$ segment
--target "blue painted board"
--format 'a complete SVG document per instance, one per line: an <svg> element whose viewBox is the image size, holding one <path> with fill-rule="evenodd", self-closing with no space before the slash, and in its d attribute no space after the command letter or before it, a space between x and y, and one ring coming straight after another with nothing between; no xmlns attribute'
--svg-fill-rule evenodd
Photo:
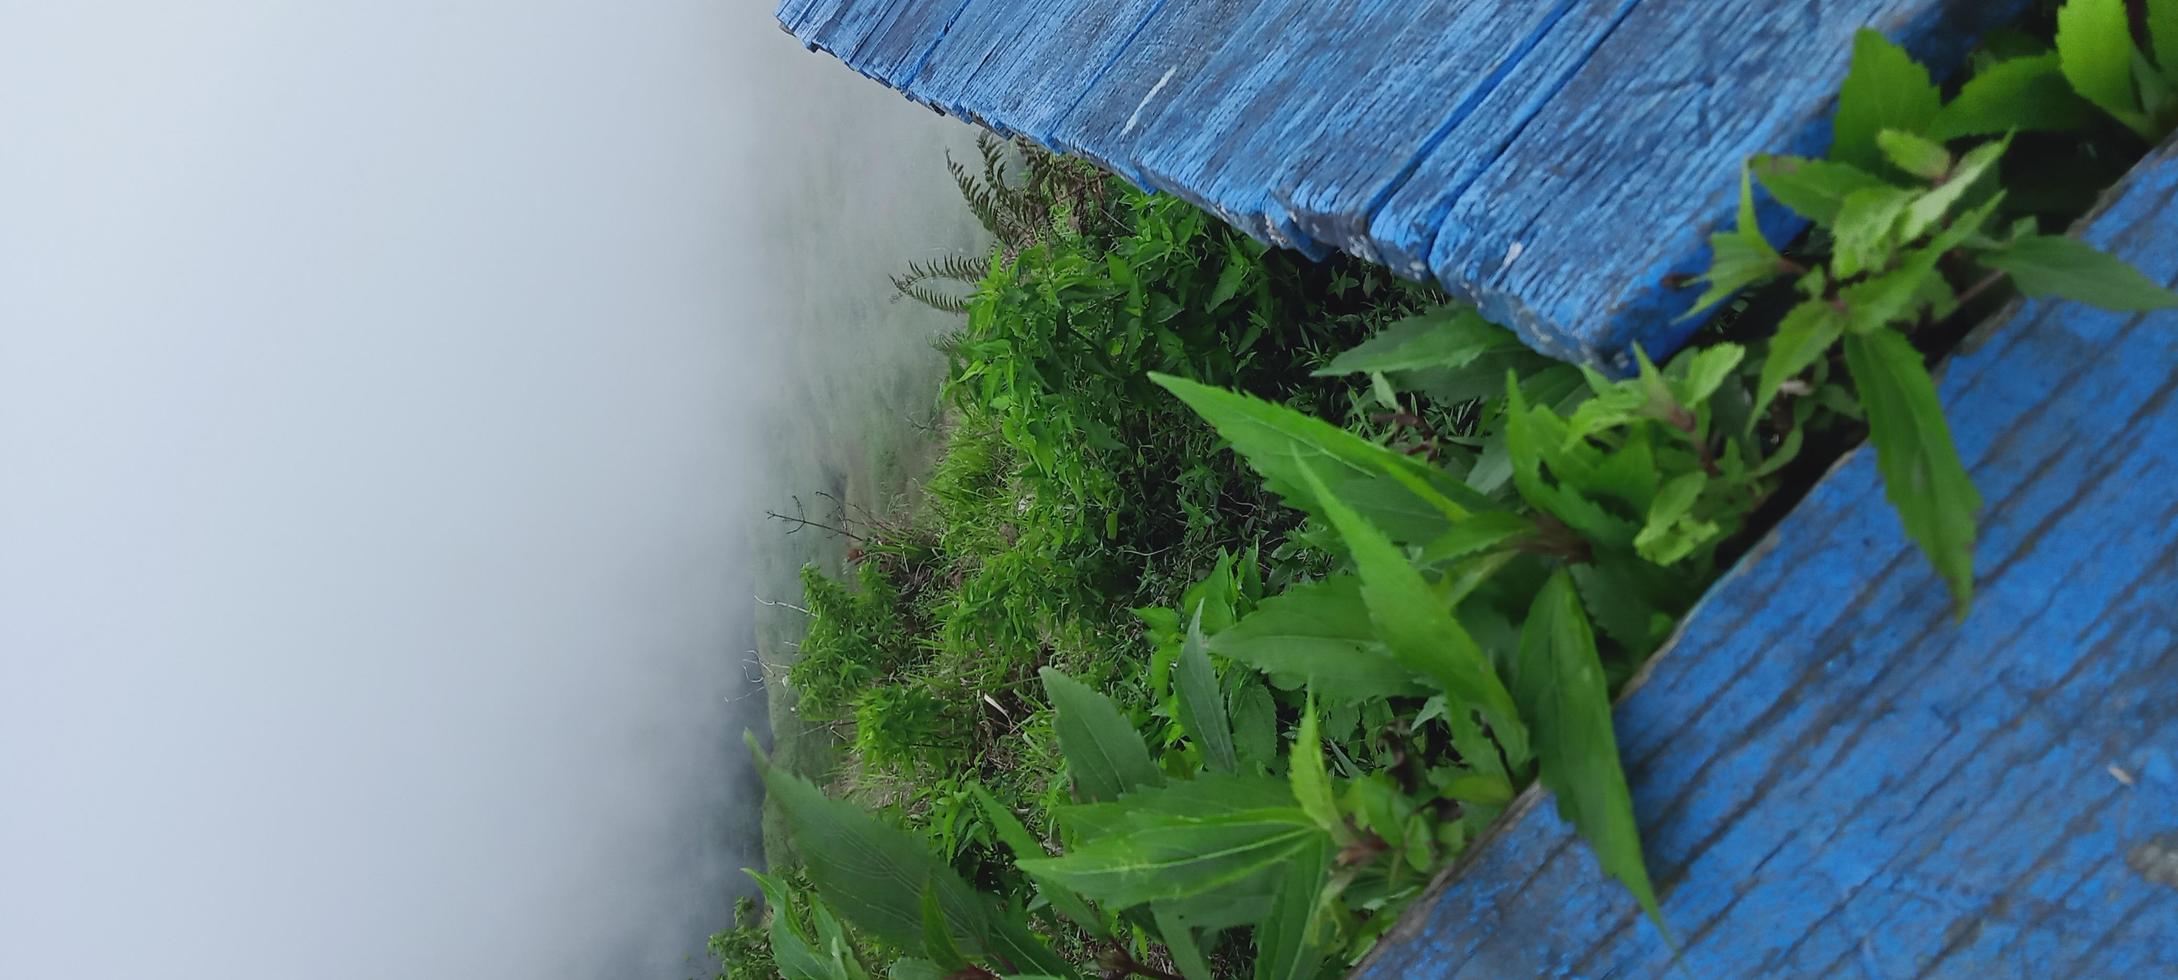
<svg viewBox="0 0 2178 980"><path fill-rule="evenodd" d="M1706 265L1706 236L1730 220L1739 164L1754 152L1819 150L1827 140L1827 118L1857 27L1878 26L1940 69L1956 64L1975 35L2018 14L2023 0L992 0L782 0L780 22L808 44L936 109L1094 160L1133 182L1184 196L1258 238L1319 257L1338 247L1477 301L1541 351L1613 370L1627 369L1636 342L1660 358L1698 324L1677 321L1694 292L1664 286L1667 276ZM1772 208L1765 222L1782 235L1794 222Z"/></svg>
<svg viewBox="0 0 2178 980"><path fill-rule="evenodd" d="M1435 278L1550 355L1630 371L1632 343L1654 352L1676 350L1700 323L1678 321L1700 290L1663 288L1666 275L1706 269L1708 235L1732 224L1743 160L1756 151L1819 154L1829 143L1828 118L1859 27L1874 26L1905 42L1926 64L1955 65L1973 37L2012 18L2023 5L2013 2L1931 4L1912 0L1840 0L1818 3L1780 3L1775 0L1706 0L1700 3L1640 3L1494 159L1478 170L1458 151L1446 165L1430 161L1409 186L1416 193L1456 188L1456 196L1429 253ZM1782 231L1798 228L1776 210L1766 225ZM1437 166L1445 166L1472 181L1439 179Z"/></svg>
<svg viewBox="0 0 2178 980"><path fill-rule="evenodd" d="M1616 712L1616 727L1651 868L1685 969L1539 793L1531 793L1438 884L1357 973L1368 978L1583 976L2178 977L2178 310L2138 316L2032 301L2001 317L1948 362L1940 389L1961 452L1984 498L1976 606L1957 624L1941 583L1905 537L1885 500L1869 449L1853 452L1700 605ZM2082 234L2167 284L2178 285L2178 142L2143 163Z"/></svg>

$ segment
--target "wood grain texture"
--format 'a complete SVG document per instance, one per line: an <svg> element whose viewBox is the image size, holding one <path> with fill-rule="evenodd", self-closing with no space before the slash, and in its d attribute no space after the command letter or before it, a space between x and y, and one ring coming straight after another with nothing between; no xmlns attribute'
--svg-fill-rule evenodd
<svg viewBox="0 0 2178 980"><path fill-rule="evenodd" d="M1338 248L1472 299L1542 352L1623 372L1637 343L1657 357L1674 350L1699 323L1676 321L1695 294L1664 288L1666 276L1706 266L1706 236L1730 220L1738 168L1751 153L1820 150L1855 28L1876 26L1940 70L1957 63L1973 36L2023 10L2027 0L781 0L780 23L809 45L935 109L1094 160L1137 184L1179 194L1260 239L1318 257ZM1768 207L1764 225L1781 236L1797 229L1789 214Z"/></svg>
<svg viewBox="0 0 2178 980"><path fill-rule="evenodd" d="M1942 584L1898 528L1867 448L1852 453L1703 602L1616 713L1616 726L1663 909L1689 976L2178 977L2178 311L2135 316L2034 301L2003 316L1949 362L1940 386L1960 450L1985 498L1976 606L1963 624L1954 623ZM1402 923L1357 975L1370 978L1672 975L1671 952L1540 795L1531 793ZM2178 280L2178 143L2145 162L2083 234L2168 285Z"/></svg>

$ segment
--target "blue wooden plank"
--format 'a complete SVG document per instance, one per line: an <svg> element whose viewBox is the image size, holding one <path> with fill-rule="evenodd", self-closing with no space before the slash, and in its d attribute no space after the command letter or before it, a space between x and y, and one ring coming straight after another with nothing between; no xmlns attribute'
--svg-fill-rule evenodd
<svg viewBox="0 0 2178 980"><path fill-rule="evenodd" d="M1041 0L970 0L955 20L959 26L945 33L924 60L920 69L902 88L911 95L950 114L984 123L1009 136L1013 131L1008 120L989 117L988 79L1014 69L1012 62L1025 37L1043 27Z"/></svg>
<svg viewBox="0 0 2178 980"><path fill-rule="evenodd" d="M1360 76L1336 90L1337 96L1325 115L1333 138L1314 139L1286 162L1272 182L1274 193L1304 231L1358 256L1387 264L1415 279L1428 277L1427 251L1447 206L1408 224L1419 226L1403 239L1379 241L1382 232L1371 224L1379 211L1447 140L1477 169L1507 141L1634 5L1634 0L1601 3L1570 0L1507 7L1489 0L1469 0L1407 21L1388 32L1379 57L1351 66ZM1334 138L1358 121L1370 126L1368 140Z"/></svg>
<svg viewBox="0 0 2178 980"><path fill-rule="evenodd" d="M2014 309L1949 362L1940 387L1960 450L1985 498L1976 608L1955 624L1943 586L1899 529L1866 448L1851 454L1704 600L1616 714L1617 729L1664 914L1684 953L1681 964L1538 793L1528 794L1357 971L1360 977L1687 976L2178 976L2178 311L2134 316L2039 301ZM2083 234L2166 284L2178 284L2178 142L2143 163Z"/></svg>
<svg viewBox="0 0 2178 980"><path fill-rule="evenodd" d="M1332 245L1476 299L1542 351L1622 370L1635 342L1662 356L1696 325L1676 321L1692 293L1664 288L1667 274L1701 268L1708 234L1726 217L1739 163L1753 152L1821 148L1826 116L1857 26L1876 24L1940 67L1955 62L1977 31L2017 14L2027 0L1846 0L1669 2L1665 0L783 0L780 21L802 39L931 107L1095 160L1134 182L1180 194L1257 237L1320 256ZM1791 218L1772 209L1765 222L1784 233Z"/></svg>
<svg viewBox="0 0 2178 980"><path fill-rule="evenodd" d="M1403 175L1375 189L1369 209L1355 214L1355 220L1367 222L1366 234L1377 252L1377 260L1412 279L1430 279L1430 254L1453 203L1484 169L1491 165L1635 7L1634 3L1579 3L1521 60L1520 78L1482 90L1471 108L1447 121L1453 128L1424 147L1420 156L1402 166ZM1316 207L1328 213L1339 205L1328 200Z"/></svg>
<svg viewBox="0 0 2178 980"><path fill-rule="evenodd" d="M1148 16L1164 0L1028 0L1036 5L1030 28L1009 41L1004 61L987 65L974 80L979 95L972 103L977 111L1049 147L1057 144L1056 132L1065 116L1115 58L1120 57Z"/></svg>
<svg viewBox="0 0 2178 980"><path fill-rule="evenodd" d="M908 0L894 4L883 21L875 26L847 60L867 76L898 89L919 70L928 56L953 24L966 5L966 0Z"/></svg>
<svg viewBox="0 0 2178 980"><path fill-rule="evenodd" d="M1124 48L1111 54L1101 72L1055 127L1053 148L1086 157L1143 187L1149 183L1134 157L1145 119L1154 120L1204 69L1250 17L1261 12L1260 4L1231 2L1208 3L1168 2L1152 7Z"/></svg>
<svg viewBox="0 0 2178 980"><path fill-rule="evenodd" d="M1666 275L1706 268L1706 237L1731 220L1742 162L1754 152L1819 152L1828 142L1828 115L1849 59L1852 33L1866 25L1884 30L1939 70L1956 64L1973 36L2018 15L2020 0L1933 4L1920 0L1850 0L1789 4L1766 0L1715 0L1703 3L1640 3L1504 148L1464 185L1425 167L1416 182L1458 193L1428 258L1436 279L1552 356L1629 371L1635 342L1652 352L1675 350L1699 324L1678 321L1699 290L1663 288ZM1456 174L1473 164L1457 147L1443 166Z"/></svg>

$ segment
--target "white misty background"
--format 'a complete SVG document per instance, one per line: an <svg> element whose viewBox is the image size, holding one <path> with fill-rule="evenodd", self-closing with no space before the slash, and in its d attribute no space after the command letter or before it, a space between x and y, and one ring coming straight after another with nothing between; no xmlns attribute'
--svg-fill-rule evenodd
<svg viewBox="0 0 2178 980"><path fill-rule="evenodd" d="M883 302L885 270L967 239L939 151L966 135L779 34L762 0L0 3L0 801L0 978L432 978L692 976L757 850L742 731L760 697L742 700L749 622L748 518L789 490L804 447L779 444L773 419L847 402L869 377L927 360L932 319Z"/></svg>

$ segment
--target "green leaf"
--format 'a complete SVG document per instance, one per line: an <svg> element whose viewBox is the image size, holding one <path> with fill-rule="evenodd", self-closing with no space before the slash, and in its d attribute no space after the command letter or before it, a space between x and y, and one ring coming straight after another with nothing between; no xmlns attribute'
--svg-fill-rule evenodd
<svg viewBox="0 0 2178 980"><path fill-rule="evenodd" d="M1763 236L1754 211L1750 176L1743 169L1737 216L1737 227L1732 231L1712 234L1709 239L1712 250L1711 267L1702 280L1709 286L1695 301L1687 316L1692 316L1728 298L1743 289L1775 277L1783 272L1781 257Z"/></svg>
<svg viewBox="0 0 2178 980"><path fill-rule="evenodd" d="M1397 321L1358 346L1343 353L1313 374L1323 376L1422 369L1463 367L1483 354L1521 348L1515 334L1486 320L1473 307L1454 305L1441 307Z"/></svg>
<svg viewBox="0 0 2178 980"><path fill-rule="evenodd" d="M2086 121L2086 107L2063 75L2057 54L2050 53L2001 61L1977 73L1941 111L1931 125L1929 136L1946 141L1968 136L1995 136L2017 131L2062 131L2076 129Z"/></svg>
<svg viewBox="0 0 2178 980"><path fill-rule="evenodd" d="M1227 260L1220 272L1219 277L1203 309L1213 312L1221 308L1239 292L1254 264L1236 250L1229 250Z"/></svg>
<svg viewBox="0 0 2178 980"><path fill-rule="evenodd" d="M1169 903L1157 903L1152 906L1152 916L1176 967L1185 980L1215 980L1214 974L1196 942L1192 927Z"/></svg>
<svg viewBox="0 0 2178 980"><path fill-rule="evenodd" d="M921 958L906 957L894 961L887 969L887 977L891 980L946 980L946 974L936 964Z"/></svg>
<svg viewBox="0 0 2178 980"><path fill-rule="evenodd" d="M1669 635L1676 618L1666 613L1664 607L1683 608L1684 600L1673 594L1673 584L1648 563L1630 556L1604 555L1594 564L1573 566L1571 574L1595 625L1639 659L1655 649Z"/></svg>
<svg viewBox="0 0 2178 980"><path fill-rule="evenodd" d="M1311 934L1330 868L1332 852L1329 842L1318 838L1297 850L1280 873L1271 911L1256 928L1256 980L1311 980L1318 975L1325 956Z"/></svg>
<svg viewBox="0 0 2178 980"><path fill-rule="evenodd" d="M1313 697L1306 702L1297 735L1291 749L1289 779L1293 794L1303 812L1325 831L1336 834L1344 830L1344 822L1339 812L1324 760Z"/></svg>
<svg viewBox="0 0 2178 980"><path fill-rule="evenodd" d="M1665 925L1642 857L1641 844L1611 722L1611 707L1592 633L1569 575L1562 569L1554 573L1532 605L1521 636L1516 676L1526 714L1534 720L1541 781L1556 797L1559 812L1587 840L1603 869L1623 884L1661 931Z"/></svg>
<svg viewBox="0 0 2178 980"><path fill-rule="evenodd" d="M1672 395L1678 405L1690 408L1703 405L1733 373L1745 355L1745 349L1738 344L1719 342L1690 351L1673 360L1669 383Z"/></svg>
<svg viewBox="0 0 2178 980"><path fill-rule="evenodd" d="M1876 142L1883 155L1897 168L1922 179L1934 181L1944 177L1950 170L1953 162L1950 152L1941 144L1933 140L1896 129L1883 129L1876 134Z"/></svg>
<svg viewBox="0 0 2178 980"><path fill-rule="evenodd" d="M2126 0L2068 0L2057 14L2056 45L2062 73L2079 95L2093 103L2146 140L2156 136L2149 119L2140 112L2132 75L2134 52Z"/></svg>
<svg viewBox="0 0 2178 980"><path fill-rule="evenodd" d="M922 894L923 943L921 950L930 960L949 973L961 971L969 965L967 957L954 940L935 887L926 887Z"/></svg>
<svg viewBox="0 0 2178 980"><path fill-rule="evenodd" d="M1426 566L1497 549L1519 539L1535 535L1539 530L1532 517L1510 512L1479 515L1454 526L1444 534L1430 540L1422 547L1418 561Z"/></svg>
<svg viewBox="0 0 2178 980"><path fill-rule="evenodd" d="M1350 483L1372 483L1389 476L1406 488L1415 500L1449 517L1500 509L1483 495L1447 478L1441 470L1375 444L1341 428L1277 404L1179 378L1153 373L1150 379L1178 397L1213 426L1264 479L1267 487L1299 508L1311 511L1317 499L1300 476L1303 467L1316 466L1318 477L1342 488Z"/></svg>
<svg viewBox="0 0 2178 980"><path fill-rule="evenodd" d="M794 918L788 886L778 878L748 869L743 870L759 884L770 911L768 934L775 965L786 980L840 980L840 972L827 957L819 954Z"/></svg>
<svg viewBox="0 0 2178 980"><path fill-rule="evenodd" d="M1190 624L1175 671L1178 700L1178 720L1201 750L1207 767L1229 772L1238 770L1231 726L1219 686L1218 676L1205 651L1205 639L1201 631L1202 609L1198 606L1194 619Z"/></svg>
<svg viewBox="0 0 2178 980"><path fill-rule="evenodd" d="M1582 535L1611 548L1629 546L1638 529L1629 522L1618 519L1574 489L1595 470L1601 453L1569 438L1569 425L1546 407L1529 407L1514 380L1508 378L1504 437L1513 471L1514 482L1522 497ZM1555 485L1541 472L1546 464L1559 480L1566 485Z"/></svg>
<svg viewBox="0 0 2178 980"><path fill-rule="evenodd" d="M1885 265L1901 243L1898 228L1905 213L1919 196L1912 190L1886 186L1852 192L1845 197L1833 229L1834 245L1831 267L1838 278L1850 278L1867 269L1880 268Z"/></svg>
<svg viewBox="0 0 2178 980"><path fill-rule="evenodd" d="M1706 473L1697 470L1681 474L1664 483L1651 504L1644 527L1634 542L1636 550L1644 559L1663 566L1674 564L1720 533L1720 529L1714 522L1690 520L1689 515L1707 483Z"/></svg>
<svg viewBox="0 0 2178 980"><path fill-rule="evenodd" d="M1054 727L1079 796L1087 801L1108 801L1138 787L1163 785L1163 775L1155 766L1139 734L1109 698L1047 666L1038 671L1056 714Z"/></svg>
<svg viewBox="0 0 2178 980"><path fill-rule="evenodd" d="M1301 474L1318 495L1319 504L1349 549L1361 582L1361 595L1375 627L1396 660L1414 672L1432 680L1443 692L1481 712L1492 728L1512 765L1519 766L1527 757L1525 734L1511 698L1484 652L1474 642L1395 545L1330 493L1312 471L1304 467Z"/></svg>
<svg viewBox="0 0 2178 980"><path fill-rule="evenodd" d="M2009 145L2009 135L2001 139L1978 146L1964 155L1946 179L1935 187L1916 196L1908 206L1898 228L1897 242L1902 244L1916 240L1938 225L1984 176L1990 174Z"/></svg>
<svg viewBox="0 0 2178 980"><path fill-rule="evenodd" d="M1845 316L1829 302L1821 299L1811 299L1801 303L1787 313L1769 344L1758 381L1755 414L1759 417L1786 381L1799 375L1829 352L1842 334Z"/></svg>
<svg viewBox="0 0 2178 980"><path fill-rule="evenodd" d="M979 783L973 786L973 791L987 823L1001 842L1014 854L1016 859L1049 857L1042 843L1032 836L1014 813L998 801ZM1032 877L1031 882L1052 908L1092 934L1103 936L1106 931L1103 921L1081 897L1055 882Z"/></svg>
<svg viewBox="0 0 2178 980"><path fill-rule="evenodd" d="M823 903L812 897L810 902L811 912L816 928L818 942L836 973L846 980L867 980L867 974L856 957L842 925Z"/></svg>
<svg viewBox="0 0 2178 980"><path fill-rule="evenodd" d="M1110 836L1126 834L1169 817L1200 818L1293 807L1295 803L1286 780L1265 775L1202 773L1193 779L1173 781L1163 787L1140 790L1115 803L1076 804L1059 807L1054 814L1076 841L1088 841Z"/></svg>
<svg viewBox="0 0 2178 980"><path fill-rule="evenodd" d="M1846 163L1786 156L1756 156L1750 163L1751 171L1772 196L1791 210L1819 225L1827 227L1835 222L1847 196L1857 191L1890 186L1882 178Z"/></svg>
<svg viewBox="0 0 2178 980"><path fill-rule="evenodd" d="M846 919L865 932L903 948L916 948L924 942L922 893L932 888L952 932L969 956L996 956L1050 974L1072 976L1072 969L1017 922L995 914L990 898L979 894L913 836L876 818L856 804L830 799L811 783L768 764L759 751L755 755L769 798L783 814L795 850L817 890Z"/></svg>
<svg viewBox="0 0 2178 980"><path fill-rule="evenodd" d="M1866 333L1890 328L1912 326L1919 318L1919 312L1927 295L1926 286L1928 279L1941 279L1936 266L1940 254L1933 250L1913 250L1892 270L1844 287L1838 293L1846 308L1844 315L1847 331L1855 333Z"/></svg>
<svg viewBox="0 0 2178 980"><path fill-rule="evenodd" d="M1154 901L1183 898L1210 892L1286 860L1324 833L1300 810L1289 807L1218 814L1200 817L1156 814L1136 822L1127 833L1102 837L1075 848L1060 858L1018 861L1023 871L1049 877L1113 908L1127 908Z"/></svg>
<svg viewBox="0 0 2178 980"><path fill-rule="evenodd" d="M1841 86L1829 158L1872 171L1884 164L1877 143L1877 134L1887 128L1915 134L1925 133L1942 106L1940 93L1925 69L1900 48L1872 29L1861 29L1855 36L1853 56L1847 77Z"/></svg>
<svg viewBox="0 0 2178 980"><path fill-rule="evenodd" d="M1238 690L1233 699L1232 714L1234 725L1236 753L1244 765L1250 767L1269 767L1277 751L1276 705L1269 691L1260 680L1251 679Z"/></svg>
<svg viewBox="0 0 2178 980"><path fill-rule="evenodd" d="M2178 87L2178 0L2147 0L2146 20L2155 62L2166 79Z"/></svg>
<svg viewBox="0 0 2178 980"><path fill-rule="evenodd" d="M1962 616L1971 599L1976 515L1981 501L1955 451L1933 382L1918 351L1898 332L1886 330L1845 337L1846 360L1864 407L1888 498L1897 510L1908 535L1921 546L1948 584Z"/></svg>
<svg viewBox="0 0 2178 980"><path fill-rule="evenodd" d="M2069 299L2105 309L2131 311L2178 307L2178 295L2152 280L2122 260L2075 239L2059 236L2028 236L1977 257L1982 264L2009 274L2014 285L2026 296Z"/></svg>
<svg viewBox="0 0 2178 980"><path fill-rule="evenodd" d="M1207 650L1280 678L1295 679L1326 699L1344 702L1380 697L1421 695L1428 691L1411 670L1394 659L1379 641L1355 576L1342 575L1295 587L1266 599L1234 626L1209 638Z"/></svg>

